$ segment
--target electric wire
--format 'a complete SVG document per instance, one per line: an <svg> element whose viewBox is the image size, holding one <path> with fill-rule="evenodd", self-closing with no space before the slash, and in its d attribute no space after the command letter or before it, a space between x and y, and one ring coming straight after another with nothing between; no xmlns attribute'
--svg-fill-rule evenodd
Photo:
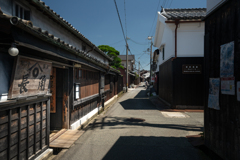
<svg viewBox="0 0 240 160"><path fill-rule="evenodd" d="M156 17L157 14L156 13L152 24L152 25L151 29L149 33L149 37L150 36L152 29L153 28ZM160 3L161 0L159 0L157 7L157 11L156 11L157 13Z"/></svg>
<svg viewBox="0 0 240 160"><path fill-rule="evenodd" d="M118 16L121 27L124 38L124 39L126 43L127 46L127 41L125 35L123 27L120 16L117 5L116 0L114 0L116 9L117 11Z"/></svg>
<svg viewBox="0 0 240 160"><path fill-rule="evenodd" d="M149 45L147 44L143 44L135 41L131 39L128 39L131 41L137 44L142 45Z"/></svg>
<svg viewBox="0 0 240 160"><path fill-rule="evenodd" d="M124 1L124 6L125 18L125 25L126 35L126 39L127 37L127 27L126 14L126 5L125 0Z"/></svg>
<svg viewBox="0 0 240 160"><path fill-rule="evenodd" d="M121 40L117 42L109 44L109 46L112 45L119 43L123 41L125 41L123 40L125 39Z"/></svg>
<svg viewBox="0 0 240 160"><path fill-rule="evenodd" d="M145 66L143 68L148 66L150 63Z"/></svg>
<svg viewBox="0 0 240 160"><path fill-rule="evenodd" d="M169 7L170 8L173 1L174 0L171 0Z"/></svg>

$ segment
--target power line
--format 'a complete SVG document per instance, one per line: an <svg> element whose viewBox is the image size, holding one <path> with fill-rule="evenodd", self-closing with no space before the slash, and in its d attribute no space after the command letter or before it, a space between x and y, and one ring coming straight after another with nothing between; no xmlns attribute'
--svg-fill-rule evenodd
<svg viewBox="0 0 240 160"><path fill-rule="evenodd" d="M171 0L169 7L170 8L173 1L174 0Z"/></svg>
<svg viewBox="0 0 240 160"><path fill-rule="evenodd" d="M155 15L152 25L151 29L149 33L149 37L152 30L156 17L156 13ZM158 11L159 5L161 0L159 0L158 6L157 7L157 11L156 12Z"/></svg>
<svg viewBox="0 0 240 160"><path fill-rule="evenodd" d="M163 8L165 6L166 0L164 0L162 4Z"/></svg>
<svg viewBox="0 0 240 160"><path fill-rule="evenodd" d="M125 40L120 40L120 41L110 44L109 45L109 46L112 45L119 43Z"/></svg>
<svg viewBox="0 0 240 160"><path fill-rule="evenodd" d="M145 66L143 68L149 65L150 63Z"/></svg>
<svg viewBox="0 0 240 160"><path fill-rule="evenodd" d="M117 5L116 0L114 0L116 9L117 11L118 16L121 27L124 38L124 39L127 45L127 42L124 31L123 27L120 16Z"/></svg>
<svg viewBox="0 0 240 160"><path fill-rule="evenodd" d="M123 51L121 52L122 54L125 50L126 45L125 47L124 45Z"/></svg>
<svg viewBox="0 0 240 160"><path fill-rule="evenodd" d="M126 5L125 0L124 1L124 6L125 18L125 24L126 36L127 38L127 27L126 14Z"/></svg>
<svg viewBox="0 0 240 160"><path fill-rule="evenodd" d="M166 4L165 5L167 9L168 2L170 1L166 0Z"/></svg>
<svg viewBox="0 0 240 160"><path fill-rule="evenodd" d="M149 45L147 44L143 44L135 41L131 39L130 38L131 41L137 44L142 45Z"/></svg>
<svg viewBox="0 0 240 160"><path fill-rule="evenodd" d="M148 35L153 36L154 33L154 30L152 30L153 29L153 25L154 25L155 19L157 14L155 14L155 17L152 25L152 28L151 28L150 34ZM168 2L168 0L164 0L162 1L162 5L164 7L167 1ZM156 12L158 11L159 5L160 4L160 0L159 0L159 3L157 8L157 11ZM152 31L152 32L151 32Z"/></svg>

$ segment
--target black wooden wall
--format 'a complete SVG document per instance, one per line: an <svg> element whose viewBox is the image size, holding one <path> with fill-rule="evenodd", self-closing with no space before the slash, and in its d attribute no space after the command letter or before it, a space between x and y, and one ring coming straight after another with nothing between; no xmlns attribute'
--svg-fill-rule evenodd
<svg viewBox="0 0 240 160"><path fill-rule="evenodd" d="M205 79L205 99L204 103L205 109L204 121L205 129L205 144L224 159L239 160L240 158L240 103L237 99L236 95L224 95L220 93L219 102L220 106L220 110L209 109L207 105L208 101L209 78L220 78L220 46L227 43L234 41L235 45L234 51L235 53L234 62L235 86L237 81L240 81L240 76L239 72L240 68L240 0L230 0L217 10L212 13L205 20L205 68L206 72Z"/></svg>
<svg viewBox="0 0 240 160"><path fill-rule="evenodd" d="M172 84L173 80L172 63L171 59L169 59L169 60L165 62L159 66L159 97L171 104L173 99L173 86Z"/></svg>
<svg viewBox="0 0 240 160"><path fill-rule="evenodd" d="M201 74L183 74L182 71L182 65L187 64L197 64L203 66L203 57L178 57L172 61L173 81L173 107L174 109L176 105L185 105L189 106L190 109L192 105L193 106L203 106L204 84L204 72L203 68Z"/></svg>

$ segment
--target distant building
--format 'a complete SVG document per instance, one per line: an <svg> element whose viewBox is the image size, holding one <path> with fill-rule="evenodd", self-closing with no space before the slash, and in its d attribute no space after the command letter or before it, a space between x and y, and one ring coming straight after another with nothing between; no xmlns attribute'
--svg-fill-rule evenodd
<svg viewBox="0 0 240 160"><path fill-rule="evenodd" d="M132 71L134 70L135 59L135 55L128 55L128 69ZM120 55L118 56L122 61L122 63L121 63L124 68L126 68L126 55Z"/></svg>
<svg viewBox="0 0 240 160"><path fill-rule="evenodd" d="M204 21L202 21L206 14L206 8L176 9L166 9L162 8L161 12L158 12L158 18L157 22L154 42L154 46L159 49L154 52L153 59L153 64L155 64L156 72L158 74L157 78L158 84L158 90L160 98L170 103L173 108L180 108L184 107L193 108L203 108L203 75L204 39Z"/></svg>

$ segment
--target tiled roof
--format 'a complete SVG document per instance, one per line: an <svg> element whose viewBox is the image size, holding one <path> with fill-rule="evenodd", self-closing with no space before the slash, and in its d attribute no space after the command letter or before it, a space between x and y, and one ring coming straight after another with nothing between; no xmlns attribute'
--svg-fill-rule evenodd
<svg viewBox="0 0 240 160"><path fill-rule="evenodd" d="M22 29L27 31L34 35L39 37L47 41L65 49L74 53L80 57L92 62L97 65L106 68L111 68L109 69L113 71L119 73L119 71L102 62L98 59L81 50L80 50L73 46L67 43L60 39L61 38L56 37L47 31L35 26L34 27L31 21L23 20L19 18L18 19L18 23L15 25ZM10 20L10 19L14 17L4 14L0 14L0 18L6 18Z"/></svg>
<svg viewBox="0 0 240 160"><path fill-rule="evenodd" d="M59 23L70 31L74 34L79 38L89 45L93 47L94 49L95 50L106 58L112 61L112 59L98 48L98 47L89 40L75 28L68 22L64 19L58 14L54 11L42 1L40 0L26 0L29 1L31 5L33 5L39 9L44 13L49 15L48 16L59 22Z"/></svg>
<svg viewBox="0 0 240 160"><path fill-rule="evenodd" d="M126 55L120 55L118 56L121 60L125 60L126 62ZM133 55L128 55L128 60L131 61L129 60L134 60L135 58L135 56Z"/></svg>
<svg viewBox="0 0 240 160"><path fill-rule="evenodd" d="M173 20L177 19L182 20L192 20L201 19L205 17L206 15L206 8L192 8L184 9L186 8L182 9L165 9L163 8L161 12L161 14L167 18L167 20Z"/></svg>

